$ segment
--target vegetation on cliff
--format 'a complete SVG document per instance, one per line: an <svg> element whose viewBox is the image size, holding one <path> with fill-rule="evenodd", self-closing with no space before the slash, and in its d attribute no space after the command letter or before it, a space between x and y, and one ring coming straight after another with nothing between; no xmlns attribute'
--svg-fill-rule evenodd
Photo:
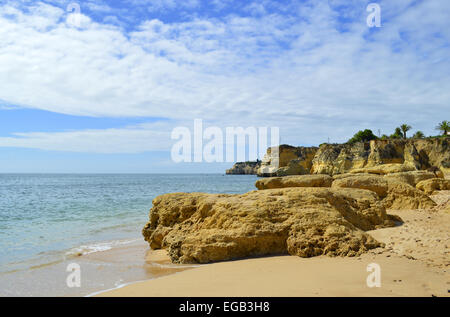
<svg viewBox="0 0 450 317"><path fill-rule="evenodd" d="M436 130L442 131L443 135L448 135L450 131L450 122L445 120L444 119L436 128Z"/></svg>

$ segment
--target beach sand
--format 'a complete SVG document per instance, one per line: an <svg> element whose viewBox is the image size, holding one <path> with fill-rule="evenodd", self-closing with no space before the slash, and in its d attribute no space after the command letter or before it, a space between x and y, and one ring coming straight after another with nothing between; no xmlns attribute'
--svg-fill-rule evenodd
<svg viewBox="0 0 450 317"><path fill-rule="evenodd" d="M125 286L121 288L101 293L97 296L223 296L227 297L268 296L382 296L450 296L450 258L449 254L450 238L450 213L444 209L450 198L450 191L443 191L431 197L441 205L433 210L387 211L399 215L405 221L401 226L368 232L380 241L385 243L386 247L372 250L359 257L331 257L323 256L311 258L303 258L292 256L277 256L247 259L208 264L173 274ZM379 264L381 271L381 287L368 287L366 281L369 274L366 267L372 263ZM169 259L163 250L147 252L147 262L169 263Z"/></svg>

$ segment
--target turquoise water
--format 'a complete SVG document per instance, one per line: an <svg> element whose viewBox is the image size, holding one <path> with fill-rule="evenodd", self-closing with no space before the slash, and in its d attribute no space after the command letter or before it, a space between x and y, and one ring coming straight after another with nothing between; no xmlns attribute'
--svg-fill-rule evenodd
<svg viewBox="0 0 450 317"><path fill-rule="evenodd" d="M15 272L64 260L70 254L79 252L87 253L105 250L136 239L141 239L140 230L147 221L152 199L161 194L174 192L243 193L254 189L255 176L250 175L194 174L84 174L0 174L0 273Z"/></svg>

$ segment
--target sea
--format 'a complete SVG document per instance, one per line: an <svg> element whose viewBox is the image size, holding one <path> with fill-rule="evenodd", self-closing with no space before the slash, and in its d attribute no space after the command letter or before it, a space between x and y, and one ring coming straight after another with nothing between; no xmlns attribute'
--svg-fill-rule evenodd
<svg viewBox="0 0 450 317"><path fill-rule="evenodd" d="M134 257L143 257L141 248L148 249L140 232L147 221L154 197L165 193L176 192L243 193L255 190L256 175L194 174L0 174L0 296L85 296L106 288L113 288L138 279L152 278L148 268L143 272L141 265L143 261ZM69 287L66 278L71 273L65 268L74 261L85 262L87 275L93 277L84 283L85 287ZM123 253L116 252L120 260L112 264L94 257L91 261L81 260L86 255L114 251L115 247ZM119 278L120 272L126 273ZM106 272L102 278L102 272Z"/></svg>

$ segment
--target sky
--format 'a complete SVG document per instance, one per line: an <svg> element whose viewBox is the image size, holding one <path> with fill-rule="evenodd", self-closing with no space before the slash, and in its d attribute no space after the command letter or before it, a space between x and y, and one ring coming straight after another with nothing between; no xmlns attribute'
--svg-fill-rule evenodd
<svg viewBox="0 0 450 317"><path fill-rule="evenodd" d="M37 1L0 1L0 173L16 172L33 173L221 173L233 163L175 163L170 156L175 141L170 136L175 127L193 128L194 119L201 119L206 127L278 127L281 143L309 146L327 142L344 142L360 129L372 129L375 134L391 134L398 125L406 123L428 135L436 135L435 125L443 120L450 120L450 0L400 0L376 1L354 0L285 1L185 0L129 0L113 1L99 0L77 1L55 0ZM381 27L368 27L368 3L377 3L381 9Z"/></svg>

